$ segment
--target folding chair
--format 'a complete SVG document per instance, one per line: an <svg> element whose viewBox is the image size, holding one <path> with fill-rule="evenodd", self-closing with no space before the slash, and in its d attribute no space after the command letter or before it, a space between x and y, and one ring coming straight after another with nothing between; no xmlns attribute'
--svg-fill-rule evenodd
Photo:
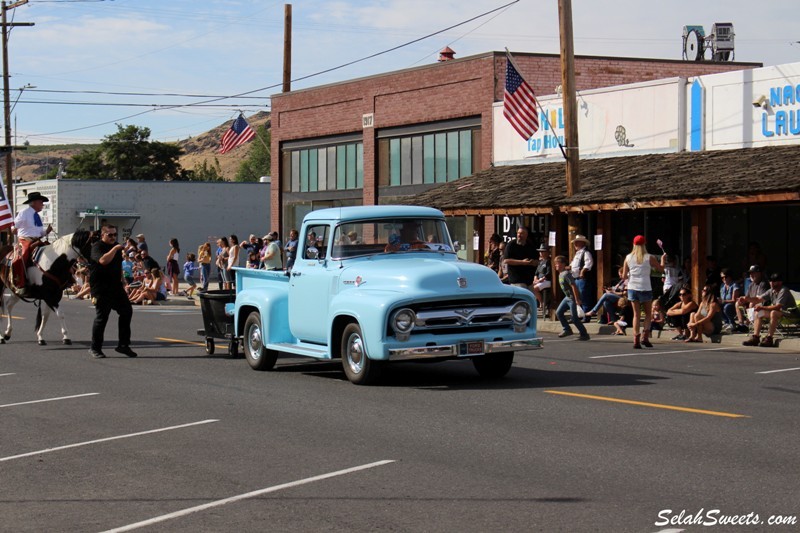
<svg viewBox="0 0 800 533"><path fill-rule="evenodd" d="M795 301L795 306L787 309L778 324L775 332L782 337L800 336L800 309L797 305L797 302L800 301L800 292L794 291L790 291Z"/></svg>

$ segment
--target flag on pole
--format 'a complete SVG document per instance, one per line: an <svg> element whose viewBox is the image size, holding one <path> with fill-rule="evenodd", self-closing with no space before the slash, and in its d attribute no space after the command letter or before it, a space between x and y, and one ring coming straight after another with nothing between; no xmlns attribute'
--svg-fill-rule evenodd
<svg viewBox="0 0 800 533"><path fill-rule="evenodd" d="M0 231L9 228L13 223L14 217L9 204L6 198L3 184L0 184Z"/></svg>
<svg viewBox="0 0 800 533"><path fill-rule="evenodd" d="M527 141L539 128L538 103L532 89L513 65L509 56L507 56L507 65L504 98L504 115L518 133Z"/></svg>
<svg viewBox="0 0 800 533"><path fill-rule="evenodd" d="M232 124L230 129L223 135L221 142L220 153L224 154L233 149L249 141L255 137L256 133L247 123L242 114L240 114L238 118Z"/></svg>

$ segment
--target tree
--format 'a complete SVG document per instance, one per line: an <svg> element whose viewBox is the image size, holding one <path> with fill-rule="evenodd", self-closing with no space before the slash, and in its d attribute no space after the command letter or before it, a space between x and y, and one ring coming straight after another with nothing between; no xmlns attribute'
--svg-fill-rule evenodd
<svg viewBox="0 0 800 533"><path fill-rule="evenodd" d="M183 152L179 146L155 141L149 141L150 129L145 127L141 128L133 125L124 126L117 124L117 133L106 136L100 147L112 179L141 180L178 180L182 177L180 165L178 159Z"/></svg>
<svg viewBox="0 0 800 533"><path fill-rule="evenodd" d="M194 181L223 181L221 167L218 158L215 156L213 164L209 164L207 160L204 159L202 163L195 164L194 170L188 171L189 175L187 179Z"/></svg>
<svg viewBox="0 0 800 533"><path fill-rule="evenodd" d="M271 138L271 130L267 129L267 125L262 125L257 128L257 138L252 141L252 145L247 159L241 162L235 178L239 182L258 182L261 176L269 175L271 167L271 155L269 149Z"/></svg>
<svg viewBox="0 0 800 533"><path fill-rule="evenodd" d="M103 160L101 147L95 147L81 152L72 157L67 164L66 171L66 179L104 179L108 177L108 169Z"/></svg>
<svg viewBox="0 0 800 533"><path fill-rule="evenodd" d="M178 145L149 140L151 129L132 125L124 126L117 124L118 131L105 137L99 147L84 151L72 157L67 166L67 178L73 179L154 180L158 181L187 179L187 173L181 168L178 159L184 152Z"/></svg>

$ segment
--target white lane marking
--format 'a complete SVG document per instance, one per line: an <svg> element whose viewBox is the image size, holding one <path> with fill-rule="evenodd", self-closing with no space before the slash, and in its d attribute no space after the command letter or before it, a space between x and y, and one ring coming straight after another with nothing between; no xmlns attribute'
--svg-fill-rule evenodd
<svg viewBox="0 0 800 533"><path fill-rule="evenodd" d="M688 353L697 352L714 351L725 350L730 348L712 348L710 349L702 349L684 350L666 351L656 352L647 350L643 350L640 352L617 354L597 356L588 357L591 359L596 359L620 357L624 357L640 355L656 355L680 353Z"/></svg>
<svg viewBox="0 0 800 533"><path fill-rule="evenodd" d="M220 421L216 419L210 419L201 421L158 429L145 431L123 435L99 439L57 447L11 456L0 458L0 462L10 461L16 459L47 453L88 445L100 443L127 438L162 432L210 423Z"/></svg>
<svg viewBox="0 0 800 533"><path fill-rule="evenodd" d="M0 405L0 408L10 407L15 406L33 404L47 402L78 398L98 395L101 393L88 393L82 394L69 396L52 398L36 400L14 403L10 404Z"/></svg>
<svg viewBox="0 0 800 533"><path fill-rule="evenodd" d="M4 374L0 374L0 377L9 376L17 375L14 373L6 373Z"/></svg>
<svg viewBox="0 0 800 533"><path fill-rule="evenodd" d="M756 372L756 374L767 374L792 371L800 370L800 366L795 368L791 368L774 370L766 371Z"/></svg>
<svg viewBox="0 0 800 533"><path fill-rule="evenodd" d="M270 487L188 508L117 528L105 531L102 533L116 533L133 530L205 510L225 505L234 502L306 484L381 466L395 462L394 460L384 460L324 474Z"/></svg>

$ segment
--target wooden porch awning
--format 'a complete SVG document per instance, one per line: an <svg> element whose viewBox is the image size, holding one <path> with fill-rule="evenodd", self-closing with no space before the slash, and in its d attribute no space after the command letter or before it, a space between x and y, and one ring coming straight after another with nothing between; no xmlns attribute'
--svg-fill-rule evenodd
<svg viewBox="0 0 800 533"><path fill-rule="evenodd" d="M800 201L800 144L720 151L666 153L581 160L581 193L566 198L565 162L493 167L432 189L409 199L404 203L436 207L449 215L485 215L552 214L558 212L584 212L632 209L727 205Z"/></svg>

